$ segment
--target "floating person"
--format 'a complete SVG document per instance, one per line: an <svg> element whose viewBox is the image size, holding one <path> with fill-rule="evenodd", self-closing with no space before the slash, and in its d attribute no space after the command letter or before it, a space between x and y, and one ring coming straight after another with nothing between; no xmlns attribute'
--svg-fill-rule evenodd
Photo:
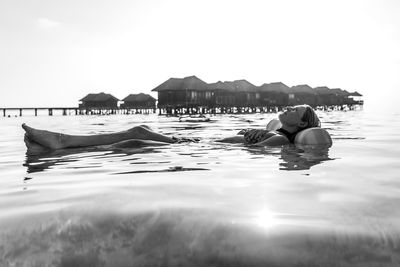
<svg viewBox="0 0 400 267"><path fill-rule="evenodd" d="M200 141L198 139L170 137L153 131L148 126L137 126L127 130L113 133L89 135L71 135L32 128L23 123L22 127L25 131L25 142L29 152L38 153L42 151L55 150L69 148L77 148L110 145L120 148L122 148L165 145L180 142ZM279 121L273 120L268 124L266 129L253 129L241 131L242 135L221 139L216 141L233 143L242 142L245 144L264 146L276 146L285 145L290 143L309 144L322 144L330 146L332 141L329 135L325 130L320 128L320 121L314 110L309 105L298 105L300 106L288 107L283 113L279 114Z"/></svg>
<svg viewBox="0 0 400 267"><path fill-rule="evenodd" d="M236 143L242 143L250 145L263 146L279 146L294 143L302 145L315 145L332 146L332 140L328 132L324 129L320 128L321 124L319 119L313 108L308 105L296 105L298 106L287 107L284 112L280 113L277 121L276 119L269 122L266 129L246 129L239 132L238 135L218 140L219 142Z"/></svg>

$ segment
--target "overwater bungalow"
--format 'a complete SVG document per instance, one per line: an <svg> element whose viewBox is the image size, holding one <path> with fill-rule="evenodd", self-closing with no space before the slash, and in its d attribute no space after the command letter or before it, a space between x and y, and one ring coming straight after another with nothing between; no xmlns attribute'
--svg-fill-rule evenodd
<svg viewBox="0 0 400 267"><path fill-rule="evenodd" d="M93 110L114 110L118 109L118 103L119 99L110 94L107 94L103 92L95 94L91 93L78 101L82 102L78 104L80 109Z"/></svg>
<svg viewBox="0 0 400 267"><path fill-rule="evenodd" d="M298 85L294 86L291 87L288 93L288 105L308 104L309 105L313 107L317 106L317 93L309 85L303 84L302 85Z"/></svg>
<svg viewBox="0 0 400 267"><path fill-rule="evenodd" d="M138 94L130 94L122 100L123 102L120 106L121 109L128 109L126 110L133 109L137 109L135 110L142 109L155 109L156 107L156 99L150 95L148 94L140 93Z"/></svg>
<svg viewBox="0 0 400 267"><path fill-rule="evenodd" d="M158 108L165 109L168 113L172 113L172 110L177 113L187 112L189 110L210 107L214 106L213 92L209 90L208 84L203 81L195 76L189 76L182 79L180 78L170 78L170 79L151 90L158 92Z"/></svg>
<svg viewBox="0 0 400 267"><path fill-rule="evenodd" d="M288 98L290 89L288 86L281 82L275 82L273 83L265 83L258 88L258 89L260 93L260 102L261 106L266 107L276 107L280 108L288 105Z"/></svg>
<svg viewBox="0 0 400 267"><path fill-rule="evenodd" d="M336 96L332 92L328 87L324 86L318 86L320 87L315 87L314 89L317 95L317 106L326 106L335 105Z"/></svg>
<svg viewBox="0 0 400 267"><path fill-rule="evenodd" d="M359 105L363 105L363 101L362 96L363 98L362 94L361 94L356 91L352 93L349 93L348 98L351 99L352 104Z"/></svg>
<svg viewBox="0 0 400 267"><path fill-rule="evenodd" d="M341 105L354 104L352 100L353 99L348 98L349 94L350 94L348 91L340 89L341 88L334 88L329 90L334 97L334 99L332 104L330 105Z"/></svg>
<svg viewBox="0 0 400 267"><path fill-rule="evenodd" d="M227 83L233 88L235 97L235 105L240 111L241 109L242 108L251 107L253 108L258 106L260 97L260 94L256 86L246 80L242 79L241 80L237 80L230 82L225 82Z"/></svg>
<svg viewBox="0 0 400 267"><path fill-rule="evenodd" d="M215 83L208 84L208 90L213 93L214 104L215 103L214 107L226 108L230 108L235 107L236 103L235 93L235 89L232 83L228 82L223 82L219 81Z"/></svg>

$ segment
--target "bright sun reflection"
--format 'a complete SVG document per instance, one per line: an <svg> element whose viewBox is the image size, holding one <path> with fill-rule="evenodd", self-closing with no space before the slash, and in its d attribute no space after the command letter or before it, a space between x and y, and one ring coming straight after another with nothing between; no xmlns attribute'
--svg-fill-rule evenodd
<svg viewBox="0 0 400 267"><path fill-rule="evenodd" d="M279 219L277 218L277 214L267 208L264 208L264 209L256 213L255 219L255 223L261 227L266 228L271 228L277 226L279 223Z"/></svg>

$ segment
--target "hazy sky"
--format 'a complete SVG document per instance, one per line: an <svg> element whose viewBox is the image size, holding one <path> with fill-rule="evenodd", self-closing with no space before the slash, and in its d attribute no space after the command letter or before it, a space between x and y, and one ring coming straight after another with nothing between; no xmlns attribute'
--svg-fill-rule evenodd
<svg viewBox="0 0 400 267"><path fill-rule="evenodd" d="M306 83L313 87L324 86L362 92L367 107L392 106L384 102L396 103L400 94L400 0L355 1L287 0L242 1L228 0L172 0L115 1L87 0L0 0L0 107L77 106L80 99L89 93L108 92L121 99L131 93L147 92L171 77L182 78L186 76L195 75L206 82L246 79L256 85L272 82L281 81L290 86Z"/></svg>

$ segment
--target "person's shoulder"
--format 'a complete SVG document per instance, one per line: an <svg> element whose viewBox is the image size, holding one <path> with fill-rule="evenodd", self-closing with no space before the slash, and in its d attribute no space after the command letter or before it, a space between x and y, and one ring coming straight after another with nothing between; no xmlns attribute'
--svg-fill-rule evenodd
<svg viewBox="0 0 400 267"><path fill-rule="evenodd" d="M282 127L282 126L281 122L277 119L273 119L267 124L266 129L267 130L272 131L276 131L278 129Z"/></svg>

